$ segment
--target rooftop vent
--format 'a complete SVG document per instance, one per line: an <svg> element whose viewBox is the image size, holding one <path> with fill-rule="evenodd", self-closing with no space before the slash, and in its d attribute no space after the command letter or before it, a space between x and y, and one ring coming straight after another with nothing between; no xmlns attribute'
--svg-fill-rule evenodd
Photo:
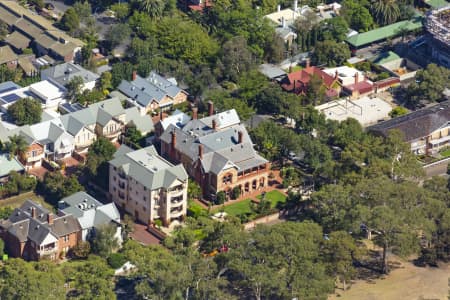
<svg viewBox="0 0 450 300"><path fill-rule="evenodd" d="M158 168L156 167L152 167L152 170L156 172L157 170L158 172Z"/></svg>
<svg viewBox="0 0 450 300"><path fill-rule="evenodd" d="M86 198L82 201L84 202L87 202L88 200Z"/></svg>

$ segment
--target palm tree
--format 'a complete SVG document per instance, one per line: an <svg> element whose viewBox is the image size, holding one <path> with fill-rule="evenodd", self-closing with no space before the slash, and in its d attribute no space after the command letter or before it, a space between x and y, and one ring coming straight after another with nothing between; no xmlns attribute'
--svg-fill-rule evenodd
<svg viewBox="0 0 450 300"><path fill-rule="evenodd" d="M139 0L140 5L142 10L150 15L151 18L158 18L162 16L164 9L164 5L165 7L164 1L160 0Z"/></svg>
<svg viewBox="0 0 450 300"><path fill-rule="evenodd" d="M398 4L396 0L376 0L376 1L372 3L372 9L375 17L378 23L382 25L386 25L394 23L400 16L400 9Z"/></svg>
<svg viewBox="0 0 450 300"><path fill-rule="evenodd" d="M10 159L11 159L16 156L19 156L19 158L22 158L28 148L28 144L27 143L23 137L19 135L14 135L9 137L9 141L5 144L5 148L9 153Z"/></svg>

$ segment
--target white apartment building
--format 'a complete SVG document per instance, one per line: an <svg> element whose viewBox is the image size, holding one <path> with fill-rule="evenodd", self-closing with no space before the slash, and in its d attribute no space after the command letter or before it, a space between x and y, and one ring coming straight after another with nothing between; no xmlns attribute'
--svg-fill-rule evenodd
<svg viewBox="0 0 450 300"><path fill-rule="evenodd" d="M115 154L113 160L110 161L109 184L109 192L113 202L120 208L135 217L135 219L146 224L154 224L155 220L160 220L164 226L169 226L172 221L176 220L181 221L185 218L187 210L187 198L188 176L182 164L174 165L159 156L155 148L151 146L135 151L127 147L122 145Z"/></svg>

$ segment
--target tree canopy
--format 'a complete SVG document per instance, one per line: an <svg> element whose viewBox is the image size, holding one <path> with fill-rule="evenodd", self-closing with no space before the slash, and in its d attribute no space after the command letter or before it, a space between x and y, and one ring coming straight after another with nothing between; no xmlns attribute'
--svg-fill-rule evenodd
<svg viewBox="0 0 450 300"><path fill-rule="evenodd" d="M25 125L30 125L38 123L41 121L42 110L42 106L40 102L32 98L24 98L20 99L8 107L8 113L12 118L15 123L20 126Z"/></svg>

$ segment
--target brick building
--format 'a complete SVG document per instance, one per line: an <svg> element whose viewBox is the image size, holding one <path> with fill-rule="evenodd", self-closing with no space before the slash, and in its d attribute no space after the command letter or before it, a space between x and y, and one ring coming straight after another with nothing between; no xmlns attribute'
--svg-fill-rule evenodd
<svg viewBox="0 0 450 300"><path fill-rule="evenodd" d="M218 192L224 191L227 198L232 198L233 190L238 189L241 196L262 189L268 185L268 175L270 171L270 163L255 151L251 140L245 127L240 121L239 117L234 109L214 114L213 102L208 102L208 116L198 120L197 108L194 108L192 120L183 125L179 123L170 124L159 138L161 145L161 155L175 163L182 163L189 174L201 187L205 198L214 199Z"/></svg>

